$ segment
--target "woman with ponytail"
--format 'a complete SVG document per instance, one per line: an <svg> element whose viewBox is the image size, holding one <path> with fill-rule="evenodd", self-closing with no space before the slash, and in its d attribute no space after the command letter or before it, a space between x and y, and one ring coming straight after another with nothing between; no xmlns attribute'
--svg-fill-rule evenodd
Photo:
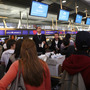
<svg viewBox="0 0 90 90"><path fill-rule="evenodd" d="M24 40L22 44L20 56L21 56L20 63L21 61L22 71L24 82L26 89L27 90L51 90L50 74L49 71L47 64L43 61L38 58L37 53L36 47L34 41L29 39L25 39L27 40ZM0 90L6 90L6 89L10 83L14 80L17 74L19 65L19 61L18 60L16 61L12 64L10 68L6 74L0 81Z"/></svg>

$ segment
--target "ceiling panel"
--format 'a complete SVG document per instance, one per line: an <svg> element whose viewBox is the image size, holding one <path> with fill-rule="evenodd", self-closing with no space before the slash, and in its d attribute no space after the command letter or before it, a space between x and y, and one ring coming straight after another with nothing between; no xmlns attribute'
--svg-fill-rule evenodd
<svg viewBox="0 0 90 90"><path fill-rule="evenodd" d="M90 0L81 0L84 2L90 6Z"/></svg>
<svg viewBox="0 0 90 90"><path fill-rule="evenodd" d="M7 22L18 23L18 22L20 18L20 12L22 12L22 16L23 22L27 23L27 13L29 13L30 3L31 5L32 0L2 0L2 2L4 3L0 4L0 16L4 16L9 18L5 21ZM60 0L39 0L40 2L42 1L44 3L49 4L49 11L48 16L47 18L37 17L32 16L28 16L29 18L29 22L31 23L42 24L46 24L44 23L49 24L51 24L52 20L53 19L55 23L57 16L57 15L60 9ZM75 0L67 0L67 2L63 4L63 9L70 11L70 19L74 19L73 18L75 14ZM86 1L84 0L77 0L77 4L79 5L78 12L80 14L84 16L85 18L85 14L84 11L87 7L88 11L88 16L90 16L90 6L88 5L89 4L90 0L87 0L87 1L86 3L82 1ZM58 21L59 24L64 23L64 24L68 24L68 22L64 22ZM87 5L87 2L89 3ZM2 21L1 18L0 20Z"/></svg>

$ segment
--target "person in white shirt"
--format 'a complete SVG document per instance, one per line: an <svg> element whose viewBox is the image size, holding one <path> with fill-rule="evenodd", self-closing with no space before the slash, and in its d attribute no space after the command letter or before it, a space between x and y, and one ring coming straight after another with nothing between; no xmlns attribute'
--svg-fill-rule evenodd
<svg viewBox="0 0 90 90"><path fill-rule="evenodd" d="M16 41L12 39L10 39L9 41L8 39L6 46L7 44L7 50L3 52L2 56L1 57L1 64L5 65L6 68L10 57L14 52L15 46Z"/></svg>
<svg viewBox="0 0 90 90"><path fill-rule="evenodd" d="M7 50L7 45L6 44L8 40L9 39L5 39L5 43L3 45L3 51Z"/></svg>
<svg viewBox="0 0 90 90"><path fill-rule="evenodd" d="M4 49L6 50L7 49L6 42L3 46Z"/></svg>

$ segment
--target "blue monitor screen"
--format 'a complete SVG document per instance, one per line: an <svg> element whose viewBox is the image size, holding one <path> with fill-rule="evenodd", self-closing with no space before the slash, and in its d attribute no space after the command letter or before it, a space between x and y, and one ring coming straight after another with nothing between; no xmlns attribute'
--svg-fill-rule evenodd
<svg viewBox="0 0 90 90"><path fill-rule="evenodd" d="M77 13L75 23L81 23L82 20L82 16L78 14Z"/></svg>
<svg viewBox="0 0 90 90"><path fill-rule="evenodd" d="M32 3L30 15L34 16L47 17L48 9L48 5L46 4L34 1L32 1Z"/></svg>
<svg viewBox="0 0 90 90"><path fill-rule="evenodd" d="M90 25L90 18L87 18L86 24L89 25Z"/></svg>
<svg viewBox="0 0 90 90"><path fill-rule="evenodd" d="M61 9L59 13L59 17L58 20L67 21L68 21L69 17L69 11L63 10Z"/></svg>

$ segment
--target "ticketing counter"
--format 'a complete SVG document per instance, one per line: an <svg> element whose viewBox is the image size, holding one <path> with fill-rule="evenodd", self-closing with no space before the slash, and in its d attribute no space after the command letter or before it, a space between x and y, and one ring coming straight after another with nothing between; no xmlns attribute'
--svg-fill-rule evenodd
<svg viewBox="0 0 90 90"><path fill-rule="evenodd" d="M16 39L16 40L25 38L26 36L31 39L33 38L33 34L34 35L38 32L34 29L14 29L4 28L0 28L0 39L3 40L6 38L9 38ZM78 31L71 31L65 30L67 31L63 30L43 30L43 28L41 33L46 35L46 40L49 41L53 39L54 37L54 33L58 32L60 34L60 38L63 39L65 35L65 34L70 33L72 36L73 38L77 32Z"/></svg>

